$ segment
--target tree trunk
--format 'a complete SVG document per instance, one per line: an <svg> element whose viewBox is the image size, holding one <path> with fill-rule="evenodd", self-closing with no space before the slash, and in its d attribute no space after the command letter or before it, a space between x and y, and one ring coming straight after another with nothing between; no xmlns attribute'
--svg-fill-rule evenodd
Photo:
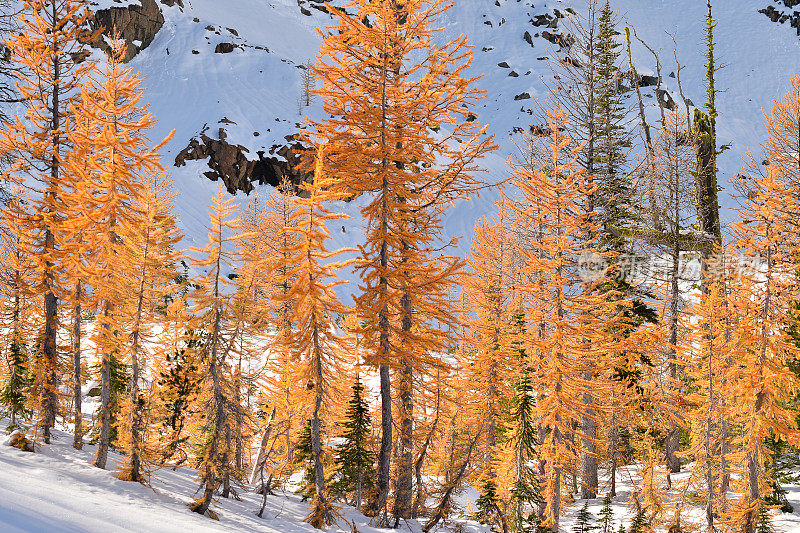
<svg viewBox="0 0 800 533"><path fill-rule="evenodd" d="M110 359L111 355L109 346L103 346L101 355L102 359L101 364L101 406L100 410L101 420L101 426L95 463L98 468L105 469L107 462L108 451L110 443L110 420L111 398L110 382L111 378ZM104 321L101 327L106 330L103 334L107 339L110 334L108 321L110 320L110 304L105 302L103 311Z"/></svg>
<svg viewBox="0 0 800 533"><path fill-rule="evenodd" d="M210 361L209 367L212 383L212 404L213 430L206 452L205 464L203 468L202 477L205 487L203 497L191 504L189 509L203 516L207 512L215 491L221 481L217 473L227 471L227 464L220 464L223 460L218 447L227 423L225 413L224 398L220 374L224 367L224 357L220 358L219 349L222 314L220 307L220 296L219 281L221 257L221 249L216 259L216 273L214 293L215 302L214 307L214 320L210 340Z"/></svg>
<svg viewBox="0 0 800 533"><path fill-rule="evenodd" d="M82 449L83 444L82 409L82 399L81 386L82 382L81 373L81 315L82 311L81 300L82 296L81 291L81 282L76 283L76 290L73 323L73 402L74 436L73 447L78 450Z"/></svg>
<svg viewBox="0 0 800 533"><path fill-rule="evenodd" d="M54 293L55 284L54 265L50 257L57 250L53 228L48 224L45 229L44 241L45 270L44 319L43 354L45 365L45 383L42 404L44 415L42 420L44 443L50 443L51 431L55 424L57 415L58 362L57 347L58 308L57 299ZM60 182L61 108L60 100L61 86L61 67L57 39L52 42L52 69L54 82L51 87L51 115L50 134L52 134L52 150L50 163L50 182L45 193L52 201L56 200L58 187ZM51 8L52 21L59 21L57 2L52 2ZM45 209L52 213L52 206Z"/></svg>
<svg viewBox="0 0 800 533"><path fill-rule="evenodd" d="M56 341L57 329L57 298L49 288L44 297L45 315L45 322L43 344L43 354L45 366L45 379L42 403L43 415L42 426L44 442L50 444L51 430L55 424L57 413L57 402L58 376L57 371L58 361ZM53 234L48 230L46 234L47 249L52 252L55 246ZM51 271L45 276L49 281L48 285L53 284L53 276Z"/></svg>
<svg viewBox="0 0 800 533"><path fill-rule="evenodd" d="M580 498L584 499L593 499L597 497L598 477L598 465L596 451L596 439L597 433L594 418L593 399L590 394L583 394L583 402L585 406L585 413L582 417L582 435L581 439L582 449L582 456ZM583 377L588 381L592 381L592 372L586 372Z"/></svg>
<svg viewBox="0 0 800 533"><path fill-rule="evenodd" d="M616 478L618 462L617 460L618 452L618 431L616 426L613 426L611 432L611 452L610 454L611 458L610 481L610 495L612 498L616 496Z"/></svg>
<svg viewBox="0 0 800 533"><path fill-rule="evenodd" d="M400 519L411 519L412 503L413 465L413 370L411 362L408 357L404 357L400 364L399 380L400 412L400 436L397 453L398 458L396 488L394 507L395 527L397 527ZM412 325L412 306L410 294L405 293L401 302L403 315L401 327L404 333L410 334Z"/></svg>
<svg viewBox="0 0 800 533"><path fill-rule="evenodd" d="M378 474L376 500L372 506L377 520L374 525L388 525L387 511L386 507L388 502L390 471L390 465L392 449L392 404L390 386L390 371L388 365L382 364L379 369L380 377L381 412L381 444L378 457Z"/></svg>

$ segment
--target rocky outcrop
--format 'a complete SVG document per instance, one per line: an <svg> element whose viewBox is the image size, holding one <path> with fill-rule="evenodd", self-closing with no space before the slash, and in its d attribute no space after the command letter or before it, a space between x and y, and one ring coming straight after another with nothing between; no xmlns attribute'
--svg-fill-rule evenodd
<svg viewBox="0 0 800 533"><path fill-rule="evenodd" d="M293 137L287 137L287 145L273 147L268 155L261 151L257 151L257 160L248 159L249 150L243 146L227 143L225 129L219 128L219 139L214 139L204 134L192 139L187 147L179 153L175 160L176 168L185 165L186 161L199 160L208 160L209 171L202 173L212 181L222 180L230 194L241 191L249 194L253 189L254 184L269 184L276 187L285 178L296 185L310 178L309 174L296 171L303 148Z"/></svg>
<svg viewBox="0 0 800 533"><path fill-rule="evenodd" d="M790 26L796 29L798 36L800 36L800 9L794 9L800 5L800 0L778 0L778 8L772 5L770 5L763 9L760 9L759 12L769 17L772 22L783 24L788 22ZM785 12L784 8L789 8Z"/></svg>
<svg viewBox="0 0 800 533"><path fill-rule="evenodd" d="M127 46L122 60L127 63L142 50L146 49L152 42L164 24L165 19L156 0L139 0L141 4L131 4L124 7L113 7L95 11L89 22L90 27L94 32L102 28L102 34L87 44L110 54L110 47L106 38L113 36L115 32L124 40ZM161 0L164 5L178 5L182 7L182 0Z"/></svg>
<svg viewBox="0 0 800 533"><path fill-rule="evenodd" d="M552 33L548 31L543 31L540 36L542 37L551 43L555 45L559 46L560 49L568 49L575 43L575 39L572 35L566 34L560 34Z"/></svg>
<svg viewBox="0 0 800 533"><path fill-rule="evenodd" d="M230 53L234 51L238 47L236 44L228 42L221 42L216 45L215 49L215 53L224 54Z"/></svg>

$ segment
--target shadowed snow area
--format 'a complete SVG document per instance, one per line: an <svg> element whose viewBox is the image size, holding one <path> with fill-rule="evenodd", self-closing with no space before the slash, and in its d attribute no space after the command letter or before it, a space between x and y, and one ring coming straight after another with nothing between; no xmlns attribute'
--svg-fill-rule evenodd
<svg viewBox="0 0 800 533"><path fill-rule="evenodd" d="M152 488L118 480L113 475L113 468L121 457L112 452L109 457L110 470L100 470L91 465L96 447L87 444L81 452L71 448L72 435L56 430L53 444L41 447L37 453L28 453L0 444L0 533L110 533L115 532L166 533L252 531L271 533L301 533L318 531L302 521L309 511L309 504L292 492L277 491L276 495L268 497L263 519L254 515L261 505L261 496L245 489L237 489L241 500L217 498L211 506L220 516L220 522L191 513L186 506L198 487L193 468L167 468L156 471L151 478ZM433 530L439 532L458 530L468 533L489 533L488 527L469 520L478 493L469 486L456 498L453 520ZM342 519L327 531L351 533L353 523L360 533L377 533L381 531L421 532L421 524L414 520L402 524L400 530L383 530L369 527L369 519L350 507L340 505ZM634 513L628 504L632 489L631 480L637 478L635 465L620 469L617 481L618 496L613 502L615 532L621 521L628 527ZM796 511L783 514L774 511L773 525L778 533L800 533L800 486L788 485L788 499ZM572 531L574 518L584 502L580 500L569 505L561 522L561 531ZM703 509L695 506L682 514L683 523L704 521ZM589 509L596 519L602 506L602 498L589 501ZM684 483L692 470L686 469L674 478L676 487ZM600 495L609 490L609 479L601 474Z"/></svg>

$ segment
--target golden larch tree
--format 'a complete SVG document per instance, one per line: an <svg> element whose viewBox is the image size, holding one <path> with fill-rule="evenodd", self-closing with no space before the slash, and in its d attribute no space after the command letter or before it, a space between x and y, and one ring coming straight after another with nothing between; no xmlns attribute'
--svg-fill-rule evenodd
<svg viewBox="0 0 800 533"><path fill-rule="evenodd" d="M145 483L150 466L159 463L157 451L147 437L147 427L150 422L147 415L151 401L140 387L151 360L145 345L155 340L154 326L160 322L159 309L163 306L172 289L177 273L176 264L181 256L177 246L181 237L173 212L175 193L172 181L161 169L145 173L138 200L133 206L135 213L133 223L120 228L122 244L120 269L123 281L129 289L120 303L118 312L129 333L125 351L130 369L130 378L118 425L118 448L125 452L118 478Z"/></svg>
<svg viewBox="0 0 800 533"><path fill-rule="evenodd" d="M236 210L232 197L228 197L224 188L220 187L213 199L209 212L208 242L204 248L191 248L193 253L192 266L203 273L192 295L193 303L192 311L195 316L194 328L205 333L202 348L202 374L208 376L204 381L202 396L204 422L199 430L202 444L198 470L203 495L189 505L191 510L204 516L208 510L215 492L232 469L233 451L227 445L230 441L225 435L233 430L230 404L227 398L231 395L228 357L230 349L229 337L227 329L231 315L230 282L224 270L232 268L237 250L231 249L239 237L239 218L232 218Z"/></svg>
<svg viewBox="0 0 800 533"><path fill-rule="evenodd" d="M333 180L324 173L324 146L318 145L313 182L301 185L307 192L307 197L298 199L298 207L291 221L291 230L301 238L294 248L291 260L293 281L290 293L294 301L294 319L296 326L292 336L293 347L302 361L304 379L313 389L313 408L311 412L311 441L315 489L312 510L305 520L318 529L333 524L333 510L326 490L322 452L321 421L324 405L341 395L335 388L337 382L344 374L344 358L350 351L346 344L347 338L337 331L335 316L346 312L346 307L338 300L334 288L344 281L335 279L335 271L343 266L330 261L343 251L328 251L326 245L329 236L328 223L346 216L330 212L324 203L341 197L332 190Z"/></svg>
<svg viewBox="0 0 800 533"><path fill-rule="evenodd" d="M732 297L736 310L739 353L736 363L741 369L733 381L732 401L736 406L735 418L742 428L738 442L743 464L744 494L734 519L738 528L748 533L756 531L759 512L771 490L767 464L772 459L766 445L767 438L786 440L795 446L800 438L795 421L795 413L787 409L787 403L799 387L797 377L787 364L800 356L797 340L790 335L800 294L797 289L797 265L799 259L797 216L800 211L800 197L795 190L800 174L800 155L796 152L800 144L800 75L793 79L789 93L775 103L771 116L766 117L768 137L758 160L767 162L766 166L752 158L749 173L742 175L738 181L742 196L738 222L734 226L738 248L749 260L739 270Z"/></svg>
<svg viewBox="0 0 800 533"><path fill-rule="evenodd" d="M72 124L72 106L77 101L80 87L93 65L85 59L88 54L83 43L90 38L85 26L90 14L87 0L25 0L21 6L19 18L20 31L11 35L6 43L15 64L20 96L27 104L25 115L6 123L0 136L0 150L14 162L3 175L3 180L26 184L33 189L30 195L30 210L24 221L31 235L25 253L34 259L37 276L32 288L43 300L43 326L39 336L37 358L41 359L35 378L39 393L36 399L39 415L37 426L47 444L58 413L59 362L57 336L59 318L58 300L65 288L63 282L64 255L61 244L63 164L71 142L67 134Z"/></svg>
<svg viewBox="0 0 800 533"><path fill-rule="evenodd" d="M121 305L128 286L119 264L124 255L122 229L139 223L135 206L141 202L143 173L147 171L161 171L158 150L170 139L172 134L155 146L150 146L147 134L155 126L155 119L148 111L148 106L142 103L141 78L121 62L124 43L118 40L113 43L111 54L97 80L91 80L82 87L80 100L73 103L73 115L86 118L92 124L89 129L77 128L69 132L73 143L89 144L91 148L87 154L89 164L79 158L67 160L66 169L75 176L77 192L72 195L73 201L80 202L86 212L87 226L79 231L92 247L91 263L87 269L88 282L93 288L93 296L101 308L94 334L97 354L101 367L100 435L95 465L105 469L108 453L111 419L111 357L114 352L122 352L119 336L123 328L115 309Z"/></svg>
<svg viewBox="0 0 800 533"><path fill-rule="evenodd" d="M447 258L439 260L440 221L452 201L465 196L473 186L477 159L493 145L475 119L474 108L483 95L465 73L473 57L465 35L440 45L436 38L437 20L452 4L445 0L352 0L334 13L339 23L323 32L323 45L314 71L322 86L314 92L322 97L328 119L313 124L315 141L327 144L327 172L340 178L338 184L344 194L366 197L361 211L364 218L366 241L360 248L362 260L357 268L362 280L361 294L357 298L357 311L366 324L364 348L371 354L367 362L380 370L381 439L377 487L370 507L376 523L387 525L393 436L391 370L397 372L400 438L396 455L398 462L394 512L397 519L410 517L412 508L413 452L413 373L426 371L424 360L447 343L433 323L451 324L454 311L442 302L455 282L458 262Z"/></svg>

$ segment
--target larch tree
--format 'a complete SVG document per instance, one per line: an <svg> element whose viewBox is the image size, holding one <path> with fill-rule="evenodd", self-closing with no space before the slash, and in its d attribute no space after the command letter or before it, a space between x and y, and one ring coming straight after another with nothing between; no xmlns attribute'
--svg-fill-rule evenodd
<svg viewBox="0 0 800 533"><path fill-rule="evenodd" d="M233 452L227 445L230 441L225 435L232 430L231 406L228 398L231 394L228 370L229 343L227 337L227 327L231 312L228 292L230 283L224 270L231 268L234 260L235 250L230 249L238 238L239 220L232 217L236 209L231 198L226 198L225 188L220 187L209 209L208 243L201 249L193 248L192 252L198 256L191 261L194 267L205 271L192 296L196 327L204 332L206 337L202 347L202 373L208 376L203 386L203 439L200 451L198 471L201 483L202 496L189 505L191 510L202 515L207 514L215 492L232 468Z"/></svg>
<svg viewBox="0 0 800 533"><path fill-rule="evenodd" d="M737 344L731 335L727 324L730 300L725 288L728 265L719 265L718 275L708 280L705 284L703 297L698 297L691 310L697 320L678 351L688 378L693 384L686 398L693 407L687 414L690 431L690 447L678 455L693 458L694 464L690 484L698 490L705 505L705 516L708 532L715 532L728 511L727 493L722 489L729 455L725 445L725 421L730 419L730 392L727 359L736 353Z"/></svg>
<svg viewBox="0 0 800 533"><path fill-rule="evenodd" d="M265 198L257 196L249 203L242 217L242 228L246 234L241 243L247 250L243 258L246 268L253 268L257 275L256 283L263 298L264 316L258 319L268 322L264 325L273 329L269 365L271 371L262 376L261 382L266 401L277 406L276 425L282 426L285 467L291 466L293 459L293 449L292 440L294 433L301 428L293 423L300 415L300 409L303 403L295 401L297 392L297 356L292 347L291 338L293 327L293 298L290 294L293 278L290 265L291 251L299 241L298 235L290 231L291 221L298 207L296 201L294 186L285 179L273 193Z"/></svg>
<svg viewBox="0 0 800 533"><path fill-rule="evenodd" d="M307 198L298 198L298 208L291 222L291 230L300 236L299 242L292 251L293 255L290 261L294 280L290 293L295 301L294 317L297 327L292 336L293 345L303 364L302 374L313 390L313 408L311 412L310 434L315 488L312 510L305 520L317 529L333 524L334 512L326 488L322 452L321 426L324 407L336 394L335 383L343 372L344 356L349 353L345 338L336 331L335 315L346 313L346 308L338 299L333 289L344 281L335 279L335 271L343 266L330 261L342 251L329 251L325 245L330 235L326 223L346 217L344 215L330 212L325 203L342 197L333 188L334 180L327 176L324 170L325 146L318 145L313 182L301 185L308 193Z"/></svg>
<svg viewBox="0 0 800 533"><path fill-rule="evenodd" d="M619 352L614 333L623 325L618 307L622 299L614 290L596 290L606 279L601 271L596 279L582 279L578 268L580 257L595 252L594 241L585 239L596 227L591 210L587 212L586 203L594 189L587 181L578 163L578 154L565 132L569 119L562 108L550 112L548 128L551 137L540 148L536 166L518 164L514 169L514 192L506 193L510 201L503 202L513 219L527 225L525 233L536 236L518 250L525 260L526 282L521 289L526 293L525 308L528 332L524 344L528 363L533 370L532 384L537 396L535 412L544 432L539 458L545 463L547 481L543 489L546 506L542 524L557 532L562 511L562 481L576 464L578 449L571 439L588 409L582 394L588 387L586 369L591 366L604 369L605 374L594 379L609 385L607 355Z"/></svg>
<svg viewBox="0 0 800 533"><path fill-rule="evenodd" d="M507 222L501 218L495 221L480 220L475 226L472 248L467 264L469 270L464 274L462 284L466 308L474 313L465 317L469 333L463 341L469 349L466 371L469 386L465 387L474 411L475 423L485 428L484 448L481 463L483 471L481 493L488 506L492 494L497 494L498 484L498 446L498 435L502 421L502 404L510 394L509 374L514 366L514 359L509 340L511 293L511 266L512 244L505 226ZM499 517L495 509L487 508L484 513L486 517Z"/></svg>
<svg viewBox="0 0 800 533"><path fill-rule="evenodd" d="M141 78L128 67L122 67L123 42L117 40L113 44L111 54L98 79L89 81L82 87L80 100L74 102L72 112L75 117L84 117L90 122L90 128L75 128L69 133L73 144L89 144L88 165L80 158L68 159L65 169L73 176L77 191L70 197L80 204L85 212L86 226L78 231L91 244L92 254L87 275L94 297L101 309L95 334L95 344L101 364L101 381L100 436L95 464L100 468L106 467L111 427L111 354L121 351L122 317L117 315L128 285L118 264L124 253L123 229L141 223L136 214L136 206L141 200L143 172L161 170L158 151L171 137L152 147L146 134L155 126L155 120L141 100Z"/></svg>
<svg viewBox="0 0 800 533"><path fill-rule="evenodd" d="M39 409L38 428L47 444L58 413L58 359L57 334L59 318L58 299L62 294L64 257L60 242L62 216L61 199L64 158L71 142L67 134L72 122L72 107L79 97L79 89L93 65L85 59L88 54L83 43L90 37L84 26L89 17L88 0L24 0L19 18L20 31L9 36L6 43L15 64L20 97L28 103L24 117L18 116L5 124L0 139L0 150L14 161L3 175L3 180L31 185L30 210L25 222L32 236L25 253L34 258L37 277L32 288L43 300L43 326L39 338L41 363L35 376L41 392L36 402Z"/></svg>
<svg viewBox="0 0 800 533"><path fill-rule="evenodd" d="M645 210L657 214L659 224L646 231L641 232L646 247L657 259L648 270L647 275L654 294L662 306L661 319L662 350L666 359L668 383L666 389L672 397L674 407L678 407L678 399L682 394L682 371L678 355L679 338L687 327L686 319L687 296L684 289L686 284L698 281L690 278L691 272L686 269L688 258L703 246L703 240L692 230L698 219L694 201L695 192L694 171L696 154L693 146L686 140L691 136L678 112L664 113L664 122L652 140L652 160L643 177L644 189L648 191L646 199L642 199ZM679 416L675 416L668 431L665 447L667 463L670 474L680 472L680 461L677 455L682 429ZM682 410L673 408L676 415Z"/></svg>
<svg viewBox="0 0 800 533"><path fill-rule="evenodd" d="M366 362L379 368L381 387L381 445L378 457L378 481L371 508L376 523L388 524L388 504L393 434L391 370L397 373L400 432L394 514L397 519L410 517L412 509L413 457L413 373L425 370L422 359L443 348L446 340L435 325L452 323L451 309L440 304L455 280L458 262L451 259L436 260L441 219L452 200L465 196L473 186L478 158L493 146L475 119L474 108L483 95L474 88L474 80L465 75L473 57L465 35L443 44L436 42L436 21L452 4L446 0L352 0L333 13L339 24L325 31L315 73L322 86L315 92L323 98L327 120L315 123L313 137L327 145L327 172L340 177L338 185L346 195L369 197L362 208L366 238L358 267L362 282L361 293L356 299L357 311L366 324L365 349L372 353Z"/></svg>
<svg viewBox="0 0 800 533"><path fill-rule="evenodd" d="M150 465L161 463L156 458L156 450L148 449L146 426L151 422L144 412L151 403L141 388L144 371L149 368L145 344L154 340L153 325L159 321L158 310L163 306L177 276L176 265L179 255L177 245L181 237L172 211L175 194L172 182L159 168L145 173L138 201L132 206L135 211L134 223L123 227L120 232L123 248L121 253L123 278L130 289L121 303L119 311L130 335L126 345L127 359L132 369L126 398L123 404L120 435L118 446L125 454L118 477L125 480L145 483Z"/></svg>
<svg viewBox="0 0 800 533"><path fill-rule="evenodd" d="M84 204L87 187L91 187L90 181L93 147L87 140L92 139L96 130L94 121L89 115L75 115L68 136L72 142L66 155L62 183L62 249L69 259L66 263L65 273L65 284L70 288L68 300L72 307L71 348L72 352L73 414L73 447L80 450L83 445L83 435L85 431L83 424L81 387L86 378L83 371L83 313L92 302L86 295L92 290L88 285L87 272L90 268L89 263L95 252L95 240L86 238L85 231L92 226L91 212Z"/></svg>
<svg viewBox="0 0 800 533"><path fill-rule="evenodd" d="M798 389L798 378L787 364L800 356L800 349L788 333L793 310L800 297L797 291L797 263L800 257L797 241L796 217L800 207L794 187L800 174L800 157L795 150L800 140L800 76L794 78L789 94L775 103L771 116L766 117L768 137L759 159L767 164L750 161L750 173L740 176L737 184L742 196L738 223L733 226L738 239L737 246L754 263L749 270L742 269L732 292L738 320L737 329L742 356L735 361L743 369L735 375L733 399L736 408L735 419L742 429L739 444L744 461L745 496L740 503L736 523L747 533L755 533L759 514L771 489L767 464L771 458L766 439L786 440L795 446L800 438L793 412L786 408L792 396Z"/></svg>

